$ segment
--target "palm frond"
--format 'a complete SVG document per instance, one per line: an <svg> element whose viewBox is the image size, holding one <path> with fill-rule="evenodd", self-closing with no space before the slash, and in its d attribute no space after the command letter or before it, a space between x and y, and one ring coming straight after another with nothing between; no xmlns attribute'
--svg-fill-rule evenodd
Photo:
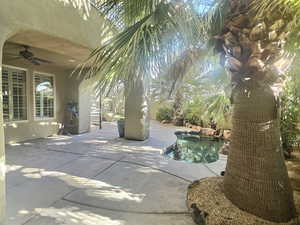
<svg viewBox="0 0 300 225"><path fill-rule="evenodd" d="M294 51L300 47L299 37L300 39L300 0L253 0L252 7L255 11L256 17L261 18L265 18L271 21L277 22L276 20L284 19L285 20L290 21L286 28L289 32L289 36L288 36L286 48L290 51Z"/></svg>
<svg viewBox="0 0 300 225"><path fill-rule="evenodd" d="M111 87L120 81L127 82L132 82L141 77L146 80L160 73L162 68L171 64L177 58L179 52L185 49L196 49L202 47L204 42L207 38L203 30L203 25L206 21L192 6L185 1L173 0L169 1L161 0L104 0L100 2L100 7L109 19L120 26L120 32L115 35L102 46L94 50L87 61L83 66L91 68L85 76L88 78L96 75L98 79L98 86L102 88L106 87ZM189 57L195 57L193 54Z"/></svg>
<svg viewBox="0 0 300 225"><path fill-rule="evenodd" d="M293 17L298 17L299 19L300 13L300 1L298 0L253 0L252 3L252 7L257 10L257 16L260 17L272 14L276 10L278 13L278 9L282 9L281 10L282 15L291 15L292 12Z"/></svg>
<svg viewBox="0 0 300 225"><path fill-rule="evenodd" d="M216 1L215 4L212 5L212 7L207 14L205 14L204 18L206 19L206 23L203 24L206 25L203 29L209 33L209 37L213 37L215 35L219 34L222 29L224 29L224 24L225 20L229 14L230 12L230 1L228 0L223 0L221 1Z"/></svg>
<svg viewBox="0 0 300 225"><path fill-rule="evenodd" d="M200 63L198 62L206 56L208 52L206 49L200 48L191 48L193 49L188 49L183 52L167 69L165 76L169 78L169 79L172 83L172 85L169 91L169 97L175 89L177 84L182 82L183 78L188 74L188 72L192 70L194 66L195 66Z"/></svg>
<svg viewBox="0 0 300 225"><path fill-rule="evenodd" d="M142 0L138 1L122 0L99 0L98 3L98 7L103 13L106 17L114 23L121 29L125 29L130 26L138 22L148 15L152 14L155 10L158 5L163 1L159 0Z"/></svg>
<svg viewBox="0 0 300 225"><path fill-rule="evenodd" d="M82 14L86 17L88 17L90 15L91 5L91 1L89 0L58 0L64 3L65 5L66 3L71 5L75 8L82 12Z"/></svg>
<svg viewBox="0 0 300 225"><path fill-rule="evenodd" d="M219 91L219 92L214 94L214 95L208 97L206 100L205 109L206 107L205 114L203 114L207 117L212 117L217 121L224 122L228 121L229 115L230 115L231 105L230 100L226 95L224 91Z"/></svg>

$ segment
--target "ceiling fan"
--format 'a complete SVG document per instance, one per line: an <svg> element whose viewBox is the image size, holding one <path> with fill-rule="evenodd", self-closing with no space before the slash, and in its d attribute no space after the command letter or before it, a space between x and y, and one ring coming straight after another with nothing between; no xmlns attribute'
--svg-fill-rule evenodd
<svg viewBox="0 0 300 225"><path fill-rule="evenodd" d="M41 63L48 63L48 64L52 63L52 62L45 59L40 58L35 56L34 53L29 50L30 47L26 45L22 45L22 46L24 49L18 52L20 53L16 54L13 54L7 53L8 56L12 57L14 57L10 59L12 60L23 59L27 60L33 64L36 65L41 65Z"/></svg>

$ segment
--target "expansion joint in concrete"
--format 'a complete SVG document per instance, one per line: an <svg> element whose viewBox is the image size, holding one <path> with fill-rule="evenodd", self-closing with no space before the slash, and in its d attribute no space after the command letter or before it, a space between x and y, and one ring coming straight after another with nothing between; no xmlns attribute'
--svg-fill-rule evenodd
<svg viewBox="0 0 300 225"><path fill-rule="evenodd" d="M218 174L207 166L207 165L203 163L204 168L205 167L211 172L217 176L220 176L220 174Z"/></svg>
<svg viewBox="0 0 300 225"><path fill-rule="evenodd" d="M98 176L104 172L108 170L113 167L113 166L119 162L124 158L126 157L122 157L122 158L112 163L107 167L102 170L95 175L89 178L94 178ZM73 192L79 189L80 188L75 188L65 194L63 197L53 203L51 206L55 204L57 201L62 200L67 200L65 199L66 197L67 196Z"/></svg>
<svg viewBox="0 0 300 225"><path fill-rule="evenodd" d="M111 168L115 165L123 160L126 156L123 156L122 158L116 161L109 166L102 170L94 176L92 177L96 177L100 175Z"/></svg>
<svg viewBox="0 0 300 225"><path fill-rule="evenodd" d="M162 172L180 179L186 182L191 183L192 181L185 178L172 173L165 170L160 169L155 167L153 167L149 165L147 165L140 163L133 162L125 160L121 160L120 162L136 165L149 168Z"/></svg>
<svg viewBox="0 0 300 225"><path fill-rule="evenodd" d="M147 212L139 211L129 210L113 209L105 207L96 206L96 205L79 202L76 201L63 198L64 201L79 205L91 208L93 208L105 210L122 213L138 214L153 215L187 215L191 214L187 211L169 211L159 212L155 211L151 212Z"/></svg>

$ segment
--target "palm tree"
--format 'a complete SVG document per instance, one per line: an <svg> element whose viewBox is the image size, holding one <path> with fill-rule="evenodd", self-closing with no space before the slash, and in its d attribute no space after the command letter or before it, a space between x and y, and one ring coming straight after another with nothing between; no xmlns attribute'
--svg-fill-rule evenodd
<svg viewBox="0 0 300 225"><path fill-rule="evenodd" d="M186 52L190 49L196 49L200 51L206 51L203 46L205 42L209 41L210 46L214 46L215 52L220 54L221 61L230 76L233 108L232 123L233 124L231 150L228 160L223 188L226 197L234 204L241 209L267 220L278 222L290 221L296 214L291 187L288 177L280 142L279 115L279 95L282 78L288 65L284 49L289 30L295 29L293 25L294 19L298 17L299 13L292 12L298 7L290 8L292 3L299 7L298 1L292 0L225 0L213 2L208 0L199 1L161 0L102 0L100 7L109 19L119 28L119 32L103 46L95 50L87 62L92 64L92 68L87 76L99 75L99 85L103 87L113 85L121 80L129 83L141 79L146 80L151 76L159 74L160 69L173 63L180 77L193 61L187 60L180 64L176 60L179 56L190 57Z"/></svg>
<svg viewBox="0 0 300 225"><path fill-rule="evenodd" d="M228 16L224 22L225 27L217 37L216 51L220 53L231 79L233 108L232 119L232 133L231 150L227 165L224 181L224 192L227 198L240 208L265 219L277 222L285 222L295 217L296 213L291 186L284 161L280 140L279 92L287 60L284 53L284 46L288 33L288 26L292 18L282 14L283 6L262 17L255 17L250 5L254 1L230 1L230 10Z"/></svg>
<svg viewBox="0 0 300 225"><path fill-rule="evenodd" d="M174 116L173 117L173 124L177 126L183 126L184 119L183 110L183 101L184 97L183 94L182 89L177 89L175 95L175 97L173 105Z"/></svg>

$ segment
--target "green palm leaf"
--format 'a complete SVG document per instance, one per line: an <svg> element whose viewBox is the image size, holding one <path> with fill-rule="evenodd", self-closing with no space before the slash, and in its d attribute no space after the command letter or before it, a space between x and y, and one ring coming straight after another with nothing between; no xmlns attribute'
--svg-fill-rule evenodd
<svg viewBox="0 0 300 225"><path fill-rule="evenodd" d="M98 87L102 89L109 89L120 81L130 83L140 78L150 81L151 77L156 76L161 73L162 68L170 65L175 62L178 56L182 53L192 53L187 55L190 59L196 56L192 52L196 49L199 54L200 49L207 37L207 33L203 32L209 16L206 10L206 16L200 14L194 9L192 5L182 1L148 0L104 0L99 2L99 7L109 20L116 24L119 28L119 32L116 34L101 47L94 50L85 64L81 66L91 68L85 75L87 79L97 75ZM192 63L188 59L182 64L183 72L180 74L185 74L187 69Z"/></svg>

